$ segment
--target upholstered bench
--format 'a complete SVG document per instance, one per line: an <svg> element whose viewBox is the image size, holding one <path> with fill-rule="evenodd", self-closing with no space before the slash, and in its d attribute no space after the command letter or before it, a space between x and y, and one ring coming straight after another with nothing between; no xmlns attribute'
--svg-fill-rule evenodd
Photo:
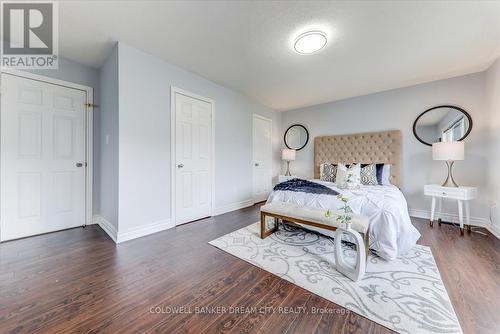
<svg viewBox="0 0 500 334"><path fill-rule="evenodd" d="M350 229L347 229L335 219L343 212L335 211L328 218L325 216L326 210L313 209L307 208L291 203L275 202L263 205L260 209L261 218L260 223L260 237L263 239L275 232L278 228L278 220L282 220L336 232L335 243L335 258L338 271L352 279L357 280L364 274L366 263L366 259L369 253L369 244L368 235L369 221L367 217L350 213L351 219ZM355 241L358 254L356 267L351 268L344 262L341 247L341 240L342 234L349 234ZM271 217L274 219L273 226L268 226L266 217Z"/></svg>

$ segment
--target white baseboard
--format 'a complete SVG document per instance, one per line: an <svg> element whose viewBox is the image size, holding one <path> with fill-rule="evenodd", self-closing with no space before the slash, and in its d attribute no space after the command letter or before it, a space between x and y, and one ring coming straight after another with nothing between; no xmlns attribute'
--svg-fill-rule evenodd
<svg viewBox="0 0 500 334"><path fill-rule="evenodd" d="M108 221L103 217L100 215L94 215L93 220L94 224L98 224L111 238L116 244L117 241L117 231L115 227Z"/></svg>
<svg viewBox="0 0 500 334"><path fill-rule="evenodd" d="M491 225L491 229L488 230L499 239L500 239L500 227L494 224Z"/></svg>
<svg viewBox="0 0 500 334"><path fill-rule="evenodd" d="M252 199L251 199L243 201L234 203L232 203L228 204L217 207L215 209L214 215L218 215L232 211L233 211L247 207L252 206L254 203Z"/></svg>
<svg viewBox="0 0 500 334"><path fill-rule="evenodd" d="M488 219L479 217L474 217L470 216L470 222L472 226L482 227L488 230L498 238L500 239L500 228L492 224ZM426 219L430 219L430 210L410 209L408 214L413 217ZM459 221L458 214L443 213L439 215L443 221L448 222L458 223Z"/></svg>
<svg viewBox="0 0 500 334"><path fill-rule="evenodd" d="M115 243L119 243L123 242L144 236L165 230L174 227L170 220L171 219L164 220L135 228L123 232L118 230L108 221L103 217L99 215L95 215L93 219L93 223L99 225L110 237Z"/></svg>
<svg viewBox="0 0 500 334"><path fill-rule="evenodd" d="M169 218L161 221L151 223L146 225L124 231L123 232L119 230L117 238L117 243L121 243L130 240L134 239L158 232L174 227L174 225Z"/></svg>

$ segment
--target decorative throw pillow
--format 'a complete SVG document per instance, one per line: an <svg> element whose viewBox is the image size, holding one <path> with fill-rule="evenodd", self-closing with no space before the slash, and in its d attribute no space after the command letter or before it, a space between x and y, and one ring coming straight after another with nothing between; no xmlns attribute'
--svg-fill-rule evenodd
<svg viewBox="0 0 500 334"><path fill-rule="evenodd" d="M384 165L383 163L377 163L376 166L376 175L377 181L379 185L382 185L382 176Z"/></svg>
<svg viewBox="0 0 500 334"><path fill-rule="evenodd" d="M337 169L336 180L336 184L342 187L351 188L356 187L360 185L360 181L361 165L359 164L353 164L349 166L349 167L343 164L338 164Z"/></svg>
<svg viewBox="0 0 500 334"><path fill-rule="evenodd" d="M324 163L320 165L320 180L325 181L331 182L335 183L336 179L337 169L337 165L335 164L328 163Z"/></svg>
<svg viewBox="0 0 500 334"><path fill-rule="evenodd" d="M379 183L382 185L392 185L390 181L390 173L391 165L389 164L384 164L383 166L381 182Z"/></svg>
<svg viewBox="0 0 500 334"><path fill-rule="evenodd" d="M387 185L389 184L384 184L384 177L383 173L385 173L390 169L390 165L388 164L381 163L377 163L375 164L376 168L376 175L377 181L379 185ZM361 164L361 168L368 166L370 164ZM388 183L388 178L387 181Z"/></svg>
<svg viewBox="0 0 500 334"><path fill-rule="evenodd" d="M377 185L379 184L377 178L377 172L376 165L374 164L369 164L361 168L360 175L361 184L366 185Z"/></svg>

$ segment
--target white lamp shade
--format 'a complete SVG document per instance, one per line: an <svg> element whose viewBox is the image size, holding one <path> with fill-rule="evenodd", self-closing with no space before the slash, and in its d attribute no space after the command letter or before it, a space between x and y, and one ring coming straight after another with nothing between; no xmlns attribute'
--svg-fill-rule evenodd
<svg viewBox="0 0 500 334"><path fill-rule="evenodd" d="M452 142L441 142L433 143L432 148L433 156L433 160L455 161L460 160L464 160L464 141L454 141Z"/></svg>
<svg viewBox="0 0 500 334"><path fill-rule="evenodd" d="M296 156L296 150L288 149L283 149L282 152L282 160L288 161L292 161L295 160Z"/></svg>

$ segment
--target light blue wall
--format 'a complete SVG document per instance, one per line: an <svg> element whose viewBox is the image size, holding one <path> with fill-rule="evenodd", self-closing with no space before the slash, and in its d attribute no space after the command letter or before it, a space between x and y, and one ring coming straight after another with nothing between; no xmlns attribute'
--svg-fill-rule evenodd
<svg viewBox="0 0 500 334"><path fill-rule="evenodd" d="M98 70L78 63L68 59L61 57L59 59L59 68L56 70L30 70L29 72L57 79L66 81L91 87L93 88L94 104L100 105L100 79ZM100 147L100 130L99 126L100 122L100 109L94 109L94 129L93 143L94 155L94 170L93 185L94 189L93 194L93 205L94 213L100 212L100 192L98 191L100 183L100 155L99 151Z"/></svg>
<svg viewBox="0 0 500 334"><path fill-rule="evenodd" d="M118 228L118 179L119 127L119 111L118 96L119 92L118 71L118 46L115 46L103 65L100 70L101 91L100 120L100 169L100 183L97 189L100 194L100 209L99 213L116 228Z"/></svg>
<svg viewBox="0 0 500 334"><path fill-rule="evenodd" d="M170 169L171 165L170 144L170 88L174 86L216 100L215 109L215 207L226 207L250 200L252 196L252 114L255 113L272 118L274 126L274 174L278 175L280 166L279 151L281 144L281 129L280 114L249 99L241 94L212 82L193 73L167 63L155 57L119 42L119 135L120 139L119 152L119 204L120 230L127 230L156 222L166 222L170 217Z"/></svg>

